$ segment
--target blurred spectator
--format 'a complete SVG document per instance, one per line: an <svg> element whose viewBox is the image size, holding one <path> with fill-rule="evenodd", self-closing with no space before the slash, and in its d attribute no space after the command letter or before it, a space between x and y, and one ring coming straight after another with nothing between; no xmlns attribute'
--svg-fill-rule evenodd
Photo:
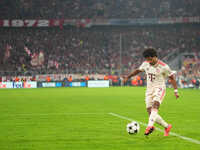
<svg viewBox="0 0 200 150"><path fill-rule="evenodd" d="M49 76L46 77L46 82L50 82L51 81L51 77Z"/></svg>
<svg viewBox="0 0 200 150"><path fill-rule="evenodd" d="M72 80L73 80L71 75L70 75L67 80L69 81L67 82L72 82Z"/></svg>
<svg viewBox="0 0 200 150"><path fill-rule="evenodd" d="M200 8L200 0L156 0L158 1L152 0L92 0L0 0L0 19L34 19L32 18L39 19L47 19L56 18L54 19L60 18L60 19L64 18L69 19L74 18L72 19L81 18L104 18L102 19L109 18L155 18L178 17L182 17L199 16Z"/></svg>

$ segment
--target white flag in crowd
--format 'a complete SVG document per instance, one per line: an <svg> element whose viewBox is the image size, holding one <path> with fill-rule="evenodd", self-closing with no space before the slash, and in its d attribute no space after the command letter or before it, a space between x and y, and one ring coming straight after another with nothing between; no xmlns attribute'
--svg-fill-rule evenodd
<svg viewBox="0 0 200 150"><path fill-rule="evenodd" d="M26 46L25 45L24 49L26 52L31 58L31 62L30 62L32 66L40 66L44 64L44 59L45 61L44 57L44 55L43 51L40 51L39 54L35 52L33 53L31 53L31 50Z"/></svg>

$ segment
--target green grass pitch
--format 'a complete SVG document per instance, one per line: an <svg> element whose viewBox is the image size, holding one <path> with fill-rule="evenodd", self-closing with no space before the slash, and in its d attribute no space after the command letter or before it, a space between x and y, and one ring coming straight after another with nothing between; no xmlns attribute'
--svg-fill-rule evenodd
<svg viewBox="0 0 200 150"><path fill-rule="evenodd" d="M171 135L168 137L164 137L162 132L157 130L146 138L144 135L145 126L141 124L139 133L135 135L129 135L126 131L126 125L130 122L126 117L146 124L148 120L144 100L145 87L111 87L109 88L50 88L28 89L4 89L0 90L0 150L157 150L200 150L200 90L184 89L179 89L180 99L176 100L172 89L167 89L167 94L160 108L159 113L165 120L173 125L172 132L180 136ZM158 128L163 129L161 126L155 126ZM117 116L111 115L111 113L119 115ZM185 139L178 136L186 137Z"/></svg>

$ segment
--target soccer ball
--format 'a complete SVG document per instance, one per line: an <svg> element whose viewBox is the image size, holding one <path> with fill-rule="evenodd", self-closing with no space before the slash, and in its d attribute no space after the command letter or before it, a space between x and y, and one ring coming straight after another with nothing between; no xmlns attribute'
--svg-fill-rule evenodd
<svg viewBox="0 0 200 150"><path fill-rule="evenodd" d="M138 133L140 128L139 123L138 123L134 121L132 122L127 124L127 132L130 134L134 134Z"/></svg>

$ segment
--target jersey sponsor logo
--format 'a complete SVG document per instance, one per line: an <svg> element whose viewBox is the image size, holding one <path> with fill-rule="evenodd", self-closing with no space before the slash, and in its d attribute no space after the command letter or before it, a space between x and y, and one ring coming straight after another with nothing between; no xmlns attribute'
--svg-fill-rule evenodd
<svg viewBox="0 0 200 150"><path fill-rule="evenodd" d="M155 77L156 75L152 73L148 73L148 77L151 82L153 82L154 79L155 81Z"/></svg>

